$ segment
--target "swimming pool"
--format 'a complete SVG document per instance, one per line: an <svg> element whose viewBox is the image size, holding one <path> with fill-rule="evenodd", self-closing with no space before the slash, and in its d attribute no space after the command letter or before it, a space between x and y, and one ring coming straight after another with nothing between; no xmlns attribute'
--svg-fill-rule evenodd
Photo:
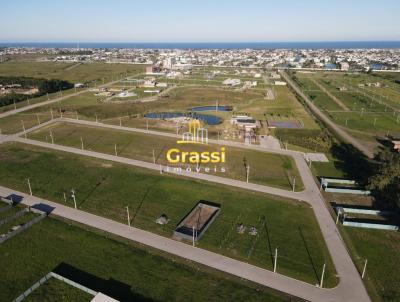
<svg viewBox="0 0 400 302"><path fill-rule="evenodd" d="M204 111L232 111L232 107L230 106L197 106L199 107L195 107L188 109L191 111L199 112Z"/></svg>

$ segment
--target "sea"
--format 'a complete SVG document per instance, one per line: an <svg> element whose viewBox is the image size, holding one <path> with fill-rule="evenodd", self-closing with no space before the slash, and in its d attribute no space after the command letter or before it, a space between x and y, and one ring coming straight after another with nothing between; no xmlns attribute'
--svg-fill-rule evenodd
<svg viewBox="0 0 400 302"><path fill-rule="evenodd" d="M0 47L19 47L42 48L93 48L110 49L114 48L139 49L400 49L400 41L323 41L319 42L190 42L103 42L28 42L0 42Z"/></svg>

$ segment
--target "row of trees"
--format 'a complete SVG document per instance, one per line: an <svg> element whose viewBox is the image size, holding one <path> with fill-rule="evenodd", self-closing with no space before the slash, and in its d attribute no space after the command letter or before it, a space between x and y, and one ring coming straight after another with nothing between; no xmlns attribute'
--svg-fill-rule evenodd
<svg viewBox="0 0 400 302"><path fill-rule="evenodd" d="M30 95L30 97L37 97L43 95L47 93L53 93L62 90L73 88L73 84L67 81L56 79L50 79L50 80L42 78L23 77L5 76L0 76L0 85L6 86L9 85L17 84L21 85L21 88L24 89L37 88L38 92L34 94ZM0 96L0 106L5 106L14 103L16 103L27 99L27 95L19 93L12 92Z"/></svg>

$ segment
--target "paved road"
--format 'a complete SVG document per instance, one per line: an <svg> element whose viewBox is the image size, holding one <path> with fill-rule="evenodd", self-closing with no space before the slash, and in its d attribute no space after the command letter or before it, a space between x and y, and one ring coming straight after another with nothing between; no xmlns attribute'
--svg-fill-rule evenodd
<svg viewBox="0 0 400 302"><path fill-rule="evenodd" d="M291 283L280 283L284 281L280 279L279 286L276 284L277 280L273 278L267 282L260 283L294 295L297 294L304 298L315 301L370 301L358 272L355 267L350 257L333 220L328 210L316 184L313 176L300 152L283 150L267 150L255 145L246 145L239 143L224 141L211 140L212 143L228 145L232 146L293 156L300 173L306 189L301 192L293 192L279 189L225 178L212 175L197 173L173 173L179 175L241 188L295 199L304 201L310 204L313 209L340 279L339 285L334 289L322 291L318 298L314 297L308 285L301 290L297 287L294 293ZM140 167L160 171L160 166L156 164L129 159L101 153L63 146L61 146L22 138L15 136L7 136L7 140L20 142L71 153L103 159ZM130 131L136 131L151 134L176 137L175 134L116 126L78 120L68 120L71 122L88 125ZM304 284L298 280L299 284ZM213 266L210 262L208 265ZM246 278L250 280L254 280L250 278Z"/></svg>
<svg viewBox="0 0 400 302"><path fill-rule="evenodd" d="M368 301L366 300L353 300L346 296L342 296L337 288L333 289L321 289L309 284L242 262L231 258L170 239L120 223L102 217L78 210L53 202L0 186L0 195L5 197L14 194L18 195L23 197L22 203L29 206L33 206L39 204L44 204L54 208L51 215L56 215L91 227L96 228L121 237L138 242L151 247L162 250L169 253L216 269L287 293L291 295L312 301L322 301L326 302L335 301Z"/></svg>
<svg viewBox="0 0 400 302"><path fill-rule="evenodd" d="M326 116L301 90L293 80L287 75L285 71L280 71L280 73L290 86L294 89L297 94L301 96L315 115L335 132L345 141L351 144L363 153L369 158L373 158L373 153L367 148L363 145L357 140L345 131Z"/></svg>

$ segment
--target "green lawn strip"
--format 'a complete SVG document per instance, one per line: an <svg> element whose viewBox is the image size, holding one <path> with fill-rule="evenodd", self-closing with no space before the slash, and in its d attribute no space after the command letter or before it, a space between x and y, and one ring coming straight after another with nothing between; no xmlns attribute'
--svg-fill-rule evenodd
<svg viewBox="0 0 400 302"><path fill-rule="evenodd" d="M64 302L80 302L91 301L94 297L84 291L74 287L64 282L54 278L51 278L48 280L38 288L33 291L24 301L27 302L51 302L55 301Z"/></svg>
<svg viewBox="0 0 400 302"><path fill-rule="evenodd" d="M125 243L115 239L111 239L85 229L51 218L47 218L26 231L6 242L0 246L1 282L0 300L9 301L15 298L49 272L64 263L91 275L105 285L102 289L105 293L124 301L130 301L144 299L152 299L158 301L238 301L242 300L251 301L288 301L284 298L266 289L221 273L203 269L203 267L193 263L163 255L133 243ZM75 297L70 288L66 289L58 283L47 287L43 285L32 294L32 301L54 301L53 297L59 301L64 297L70 301Z"/></svg>
<svg viewBox="0 0 400 302"><path fill-rule="evenodd" d="M81 137L83 141L85 149L115 155L115 145L117 145L117 151L119 156L141 160L149 162L153 162L153 149L155 155L157 164L176 166L173 164L168 163L166 155L169 149L173 148L177 148L182 151L192 152L190 151L202 152L207 151L212 152L220 150L220 146L214 145L180 145L176 144L176 139L166 137L123 131L85 126L81 125L65 123L59 123L39 130L29 135L30 138L50 142L50 132L51 130L55 143L72 147L81 148ZM300 190L304 189L301 179L293 159L286 156L251 150L242 149L226 146L226 163L216 163L200 164L201 172L204 173L203 168L210 167L211 173L221 176L246 181L246 169L245 164L250 166L251 171L249 181L265 185L270 185L286 189L292 189L291 182L295 176L297 185L295 190ZM189 164L177 165L184 168L189 167L194 170L196 169L196 164ZM220 172L222 168L226 168L226 172ZM218 172L214 172L215 167Z"/></svg>
<svg viewBox="0 0 400 302"><path fill-rule="evenodd" d="M199 242L198 246L244 261L270 269L272 268L271 256L277 246L281 257L278 266L278 270L296 278L315 284L319 276L323 263L327 263L326 286L332 286L336 284L334 269L312 210L308 205L280 198L210 183L171 176L160 176L158 172L122 165L100 160L13 143L0 146L0 183L5 186L27 192L26 178L30 178L34 194L73 207L73 202L70 196L71 187L75 189L79 208L126 224L126 206L130 207L132 225L169 237L177 224L200 199L221 203L221 213ZM259 230L259 236L254 237L247 234L239 235L236 231L236 226L239 222L248 227L255 225ZM168 225L162 226L155 224L155 219L164 213L171 219ZM67 202L63 201L66 192ZM8 177L12 171L13 177Z"/></svg>
<svg viewBox="0 0 400 302"><path fill-rule="evenodd" d="M0 226L0 234L5 234L9 231L11 231L12 227L24 224L30 221L38 215L30 212L27 212L21 216L4 224Z"/></svg>
<svg viewBox="0 0 400 302"><path fill-rule="evenodd" d="M399 301L400 293L399 287L400 279L397 273L396 269L400 264L400 258L398 253L400 240L398 232L378 230L372 230L346 227L342 227L341 230L346 243L349 247L354 261L360 273L362 272L366 258L368 261L364 282L373 301L392 302Z"/></svg>

